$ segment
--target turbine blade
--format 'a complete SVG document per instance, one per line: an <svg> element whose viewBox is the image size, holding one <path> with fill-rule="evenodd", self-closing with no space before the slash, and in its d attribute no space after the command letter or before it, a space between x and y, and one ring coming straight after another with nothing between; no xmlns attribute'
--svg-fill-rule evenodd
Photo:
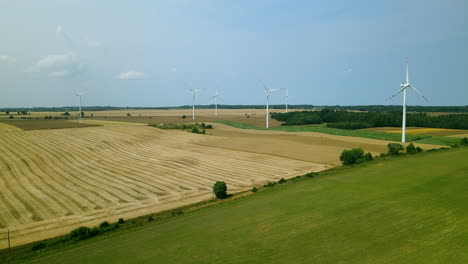
<svg viewBox="0 0 468 264"><path fill-rule="evenodd" d="M406 82L408 85L409 81L409 68L408 57L406 57Z"/></svg>
<svg viewBox="0 0 468 264"><path fill-rule="evenodd" d="M409 87L411 88L417 93L425 100L428 101L428 99L421 93L415 88L411 85Z"/></svg>
<svg viewBox="0 0 468 264"><path fill-rule="evenodd" d="M387 101L391 99L400 93L405 89L407 88L405 87L402 88L397 92L387 99Z"/></svg>
<svg viewBox="0 0 468 264"><path fill-rule="evenodd" d="M258 76L258 80L262 85L264 87L265 91L268 91L268 88L266 84L260 76Z"/></svg>

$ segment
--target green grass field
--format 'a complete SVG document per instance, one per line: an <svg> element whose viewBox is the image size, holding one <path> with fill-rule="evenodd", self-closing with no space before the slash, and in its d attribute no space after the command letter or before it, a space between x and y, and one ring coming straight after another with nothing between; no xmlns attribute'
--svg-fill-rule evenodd
<svg viewBox="0 0 468 264"><path fill-rule="evenodd" d="M216 121L218 122L238 128L245 129L268 130L284 131L289 132L315 132L335 135L344 136L361 137L375 139L401 142L401 134L389 133L379 131L363 130L349 130L333 128L322 126L283 126L266 129L267 128L257 127L241 123L229 121ZM406 137L408 141L413 141L419 143L439 145L451 145L460 143L460 139L451 137L447 137L423 135L419 135L407 134Z"/></svg>
<svg viewBox="0 0 468 264"><path fill-rule="evenodd" d="M23 263L274 263L468 263L468 162L468 147L396 157L392 160L374 161L354 168L340 170L311 179L306 179L277 186L249 196L192 212L160 222L152 222L140 227L110 234L65 247L46 251L39 257L17 260Z"/></svg>

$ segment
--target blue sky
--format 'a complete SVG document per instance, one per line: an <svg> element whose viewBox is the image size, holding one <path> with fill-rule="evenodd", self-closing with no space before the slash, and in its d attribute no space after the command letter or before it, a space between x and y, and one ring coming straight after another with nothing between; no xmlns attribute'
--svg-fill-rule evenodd
<svg viewBox="0 0 468 264"><path fill-rule="evenodd" d="M468 21L465 17L468 10L468 2L463 0L433 1L428 0L402 1L315 1L257 0L225 1L217 0L117 1L31 1L0 1L0 107L62 106L78 105L73 91L87 89L84 105L141 106L168 106L190 104L192 99L187 86L201 90L196 99L196 104L206 104L218 87L224 104L264 104L265 96L256 76L261 75L272 88L288 88L290 104L337 105L382 104L401 104L401 97L386 101L399 87L404 78L405 56L409 56L411 83L430 99L426 102L410 91L408 105L468 105ZM272 94L271 103L282 104L281 93Z"/></svg>

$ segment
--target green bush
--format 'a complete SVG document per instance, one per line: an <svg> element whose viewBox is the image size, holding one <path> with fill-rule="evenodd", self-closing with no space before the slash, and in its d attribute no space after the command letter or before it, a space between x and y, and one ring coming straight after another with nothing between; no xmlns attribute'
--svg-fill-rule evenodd
<svg viewBox="0 0 468 264"><path fill-rule="evenodd" d="M414 143L410 143L410 144L406 146L406 152L410 154L414 154L418 152L417 151L414 145L412 144Z"/></svg>
<svg viewBox="0 0 468 264"><path fill-rule="evenodd" d="M225 182L223 181L217 181L213 186L213 192L217 198L222 199L227 198L227 186Z"/></svg>
<svg viewBox="0 0 468 264"><path fill-rule="evenodd" d="M153 216L151 215L150 214L147 218L148 222L150 222L154 220Z"/></svg>
<svg viewBox="0 0 468 264"><path fill-rule="evenodd" d="M42 249L46 247L46 244L45 243L41 241L41 242L38 243L32 246L32 250L35 251Z"/></svg>
<svg viewBox="0 0 468 264"><path fill-rule="evenodd" d="M402 145L398 143L390 143L387 145L388 149L388 154L393 155L398 155L399 153L399 151L403 151L404 149L403 145Z"/></svg>
<svg viewBox="0 0 468 264"><path fill-rule="evenodd" d="M255 193L256 192L259 190L255 187L254 187L250 190Z"/></svg>
<svg viewBox="0 0 468 264"><path fill-rule="evenodd" d="M80 227L71 231L69 235L70 238L76 240L82 240L87 238L91 236L91 229L83 226L84 227Z"/></svg>
<svg viewBox="0 0 468 264"><path fill-rule="evenodd" d="M365 154L363 158L365 161L369 161L373 160L373 157L371 153L369 152Z"/></svg>
<svg viewBox="0 0 468 264"><path fill-rule="evenodd" d="M286 182L286 179L282 178L278 181L278 184L281 184Z"/></svg>
<svg viewBox="0 0 468 264"><path fill-rule="evenodd" d="M126 223L125 222L123 218L119 218L118 221L119 225L120 224Z"/></svg>
<svg viewBox="0 0 468 264"><path fill-rule="evenodd" d="M193 133L198 133L196 134L200 133L200 131L197 127L193 127L191 131Z"/></svg>
<svg viewBox="0 0 468 264"><path fill-rule="evenodd" d="M206 129L212 129L213 127L211 124L209 125L208 126L207 124Z"/></svg>
<svg viewBox="0 0 468 264"><path fill-rule="evenodd" d="M466 137L465 137L461 139L460 144L462 146L468 146L468 138Z"/></svg>
<svg viewBox="0 0 468 264"><path fill-rule="evenodd" d="M182 215L184 214L184 211L182 210L176 210L178 211L173 211L172 214L173 216Z"/></svg>
<svg viewBox="0 0 468 264"><path fill-rule="evenodd" d="M348 150L344 150L340 156L340 160L344 165L348 165L355 164L358 160L363 158L364 156L364 151L360 148L353 148L355 149Z"/></svg>
<svg viewBox="0 0 468 264"><path fill-rule="evenodd" d="M312 178L316 176L317 175L319 174L315 172L310 172L304 175L307 177Z"/></svg>
<svg viewBox="0 0 468 264"><path fill-rule="evenodd" d="M272 187L276 185L276 183L271 181L268 182L268 183L263 186L264 187Z"/></svg>
<svg viewBox="0 0 468 264"><path fill-rule="evenodd" d="M185 119L186 119L186 117L188 116L184 115L180 118Z"/></svg>
<svg viewBox="0 0 468 264"><path fill-rule="evenodd" d="M109 227L110 224L106 221L103 222L99 224L99 228L102 229Z"/></svg>

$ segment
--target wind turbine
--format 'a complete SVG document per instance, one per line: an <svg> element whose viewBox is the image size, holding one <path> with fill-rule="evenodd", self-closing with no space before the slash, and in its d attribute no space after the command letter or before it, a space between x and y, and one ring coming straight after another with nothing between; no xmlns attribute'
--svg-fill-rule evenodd
<svg viewBox="0 0 468 264"><path fill-rule="evenodd" d="M406 140L406 94L407 88L411 88L412 89L421 96L424 100L428 101L426 97L410 84L409 79L409 72L408 57L406 57L406 78L405 83L401 83L400 85L401 89L393 95L387 99L389 100L391 99L400 93L403 92L403 110L402 129L402 142L403 144Z"/></svg>
<svg viewBox="0 0 468 264"><path fill-rule="evenodd" d="M288 97L289 97L288 93L288 89L284 89L286 90L286 93L284 97L283 97L285 100L285 112L288 113Z"/></svg>
<svg viewBox="0 0 468 264"><path fill-rule="evenodd" d="M259 79L259 80L263 86L265 90L266 98L266 128L269 128L269 101L270 93L273 92L277 91L284 90L283 88L281 89L268 89L268 88L264 81L260 78Z"/></svg>
<svg viewBox="0 0 468 264"><path fill-rule="evenodd" d="M83 96L86 92L86 90L79 92L75 92L75 96L79 96L79 113L80 121L81 123L81 118L83 117L82 114L82 109L81 111L82 105L82 98Z"/></svg>
<svg viewBox="0 0 468 264"><path fill-rule="evenodd" d="M215 115L217 119L218 117L218 99L221 99L220 95L218 94L218 90L216 90L216 92L215 96L213 96L210 98L208 99L210 100L214 99L215 103Z"/></svg>
<svg viewBox="0 0 468 264"><path fill-rule="evenodd" d="M192 94L192 119L195 120L195 95L198 91L199 93L199 90L195 90L191 88L189 88Z"/></svg>

